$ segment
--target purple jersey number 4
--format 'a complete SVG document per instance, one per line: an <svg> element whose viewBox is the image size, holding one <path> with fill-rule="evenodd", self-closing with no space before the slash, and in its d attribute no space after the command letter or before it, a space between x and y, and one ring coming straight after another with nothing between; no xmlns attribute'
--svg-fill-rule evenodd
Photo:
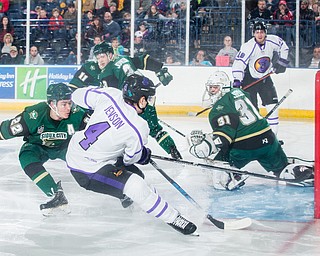
<svg viewBox="0 0 320 256"><path fill-rule="evenodd" d="M85 150L87 150L91 145L97 141L99 136L104 132L110 128L110 126L108 122L103 122L101 123L97 123L89 126L84 133L85 137L84 139L79 142L80 146Z"/></svg>

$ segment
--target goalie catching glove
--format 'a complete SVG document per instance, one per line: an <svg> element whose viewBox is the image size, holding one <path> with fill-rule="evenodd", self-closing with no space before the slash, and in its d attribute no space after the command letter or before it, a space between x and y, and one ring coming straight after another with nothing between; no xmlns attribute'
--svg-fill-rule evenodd
<svg viewBox="0 0 320 256"><path fill-rule="evenodd" d="M219 149L222 145L222 143L219 137L211 134L205 134L200 130L193 130L187 137L189 145L190 145L189 152L194 156L201 159L204 159L210 156L210 155L218 153Z"/></svg>
<svg viewBox="0 0 320 256"><path fill-rule="evenodd" d="M168 68L164 67L166 68L163 68L159 71L156 73L156 75L161 83L165 86L169 84L173 79L173 76L168 72Z"/></svg>

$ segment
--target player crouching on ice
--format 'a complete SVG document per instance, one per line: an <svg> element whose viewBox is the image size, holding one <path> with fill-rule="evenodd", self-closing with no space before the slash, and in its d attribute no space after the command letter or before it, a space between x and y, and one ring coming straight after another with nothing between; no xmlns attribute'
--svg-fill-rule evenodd
<svg viewBox="0 0 320 256"><path fill-rule="evenodd" d="M131 168L135 164L144 165L150 163L151 150L145 147L149 132L148 123L138 115L142 113L149 104L153 104L155 97L155 87L152 81L145 77L134 74L128 77L124 82L122 91L112 87L102 88L85 87L77 89L72 96L72 100L79 106L93 111L87 126L83 131L76 132L70 142L67 153L67 162L72 174L81 187L96 192L112 196L121 199L129 198L140 206L146 212L162 220L178 231L186 235L194 233L197 227L185 218L165 200L147 185L140 172ZM122 158L120 166L118 158Z"/></svg>
<svg viewBox="0 0 320 256"><path fill-rule="evenodd" d="M214 160L227 161L230 165L240 169L256 159L266 171L271 172L277 177L287 179L294 179L298 182L303 181L308 179L313 180L313 167L288 163L287 157L265 118L261 116L250 100L249 94L239 88L231 88L228 75L225 72L217 71L210 76L206 84L206 91L202 101L212 106L209 116L209 122L213 131L206 134L199 130L194 130L187 136L190 147L189 152L194 156L201 159L207 159L211 156ZM234 190L244 185L245 177L238 174L221 172L219 179L215 181L214 187L219 189Z"/></svg>

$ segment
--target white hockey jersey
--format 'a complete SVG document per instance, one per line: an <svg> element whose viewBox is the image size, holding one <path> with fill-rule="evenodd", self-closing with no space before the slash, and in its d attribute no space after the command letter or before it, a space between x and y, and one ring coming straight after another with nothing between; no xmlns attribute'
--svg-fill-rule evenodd
<svg viewBox="0 0 320 256"><path fill-rule="evenodd" d="M125 165L134 164L140 160L143 146L147 143L149 132L148 123L139 116L134 108L123 100L122 91L114 88L101 88L87 87L78 89L72 94L72 99L75 104L87 109L93 109L94 111L85 129L74 134L69 145L66 157L67 164L70 169L76 169L91 173L95 172L106 164L114 164L119 156L123 156Z"/></svg>
<svg viewBox="0 0 320 256"><path fill-rule="evenodd" d="M272 60L274 53L278 54L279 58L287 60L289 52L289 49L286 43L279 37L275 35L267 35L266 40L264 45L260 45L256 43L255 38L250 39L250 40L242 45L237 55L232 67L232 73L235 81L236 80L242 81L244 77L244 71L248 65L249 69L250 75L254 78L258 79L266 75L272 71Z"/></svg>

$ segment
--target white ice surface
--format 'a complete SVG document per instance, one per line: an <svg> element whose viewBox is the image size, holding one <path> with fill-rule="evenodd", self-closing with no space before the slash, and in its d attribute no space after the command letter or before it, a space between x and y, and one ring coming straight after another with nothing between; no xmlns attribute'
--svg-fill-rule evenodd
<svg viewBox="0 0 320 256"><path fill-rule="evenodd" d="M23 144L20 138L0 142L0 256L87 255L93 256L108 255L156 255L211 256L286 255L291 256L300 255L313 256L320 255L320 220L313 220L313 189L283 186L271 181L262 180L257 178L249 178L246 185L238 192L216 191L212 189L210 171L157 160L158 165L199 203L206 212L217 218L225 221L250 216L253 220L253 225L246 230L230 231L218 229L205 220L203 212L199 211L150 165L141 167L146 175L147 182L155 187L161 196L166 199L184 215L197 224L200 237L183 236L164 223L141 211L136 205L131 209L123 209L117 199L87 191L78 186L62 161L51 161L45 165L56 181L61 180L72 211L68 216L44 218L39 211L39 205L48 200L43 194L23 172L18 161L19 148ZM313 144L314 130L312 122L294 122L282 121L278 136L285 141L284 149L289 156L297 156L313 160ZM197 117L160 117L166 122L185 134L193 129L210 130L206 119ZM186 160L195 160L188 155L185 139L165 126L165 128L173 137ZM151 137L149 144L155 154L167 156ZM254 163L247 167L249 171L262 171L258 164ZM1 113L0 120L11 117L13 113Z"/></svg>

